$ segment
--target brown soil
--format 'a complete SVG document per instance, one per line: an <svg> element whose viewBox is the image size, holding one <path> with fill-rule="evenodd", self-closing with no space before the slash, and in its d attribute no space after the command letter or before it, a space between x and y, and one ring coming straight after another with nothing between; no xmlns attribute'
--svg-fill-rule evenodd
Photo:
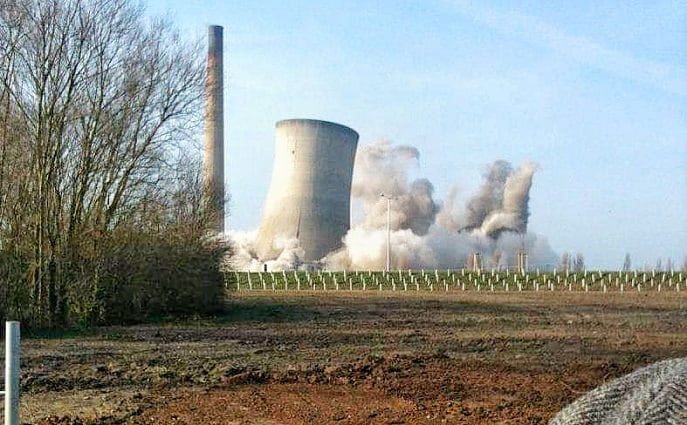
<svg viewBox="0 0 687 425"><path fill-rule="evenodd" d="M534 293L357 293L232 293L227 315L211 320L204 319L129 327L109 327L73 336L23 339L22 351L22 422L40 424L354 424L544 424L566 404L605 381L660 359L687 356L687 297L681 293L624 294Z"/></svg>

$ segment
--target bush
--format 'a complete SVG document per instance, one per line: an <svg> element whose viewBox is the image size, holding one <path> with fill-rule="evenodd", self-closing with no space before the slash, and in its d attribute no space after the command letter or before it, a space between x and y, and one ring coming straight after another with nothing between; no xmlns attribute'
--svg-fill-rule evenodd
<svg viewBox="0 0 687 425"><path fill-rule="evenodd" d="M103 256L101 284L97 288L95 299L96 303L89 320L98 324L127 323L137 322L156 316L171 315L212 314L222 309L224 298L224 283L220 265L223 257L227 252L226 246L220 241L205 237L192 240L168 235L146 234L133 236L114 243Z"/></svg>

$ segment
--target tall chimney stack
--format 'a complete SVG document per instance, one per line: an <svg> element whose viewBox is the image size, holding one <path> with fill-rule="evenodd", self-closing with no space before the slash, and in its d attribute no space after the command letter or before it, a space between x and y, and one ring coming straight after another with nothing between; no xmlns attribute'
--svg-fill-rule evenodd
<svg viewBox="0 0 687 425"><path fill-rule="evenodd" d="M219 233L224 233L224 205L225 201L224 180L224 136L223 113L223 26L210 25L208 29L208 47L206 93L207 98L205 122L204 177L204 182L209 198L209 204L216 214L215 230Z"/></svg>

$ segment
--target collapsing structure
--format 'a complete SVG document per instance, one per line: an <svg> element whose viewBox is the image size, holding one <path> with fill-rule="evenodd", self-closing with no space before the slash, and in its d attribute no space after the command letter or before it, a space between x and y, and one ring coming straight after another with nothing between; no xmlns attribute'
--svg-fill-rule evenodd
<svg viewBox="0 0 687 425"><path fill-rule="evenodd" d="M265 204L264 216L255 243L256 255L263 261L276 259L283 250L285 244L297 239L302 252L300 260L306 262L317 261L342 245L342 240L350 228L350 203L353 166L359 136L357 132L348 127L330 122L306 119L293 119L276 122L276 144L272 179Z"/></svg>

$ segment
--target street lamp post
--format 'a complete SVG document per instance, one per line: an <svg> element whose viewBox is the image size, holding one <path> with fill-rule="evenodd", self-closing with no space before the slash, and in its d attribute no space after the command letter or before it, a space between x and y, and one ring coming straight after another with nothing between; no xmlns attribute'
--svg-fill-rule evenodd
<svg viewBox="0 0 687 425"><path fill-rule="evenodd" d="M386 198L387 202L387 227L386 256L386 271L389 272L390 270L390 203L393 197L388 196L383 193L380 193L380 197Z"/></svg>

